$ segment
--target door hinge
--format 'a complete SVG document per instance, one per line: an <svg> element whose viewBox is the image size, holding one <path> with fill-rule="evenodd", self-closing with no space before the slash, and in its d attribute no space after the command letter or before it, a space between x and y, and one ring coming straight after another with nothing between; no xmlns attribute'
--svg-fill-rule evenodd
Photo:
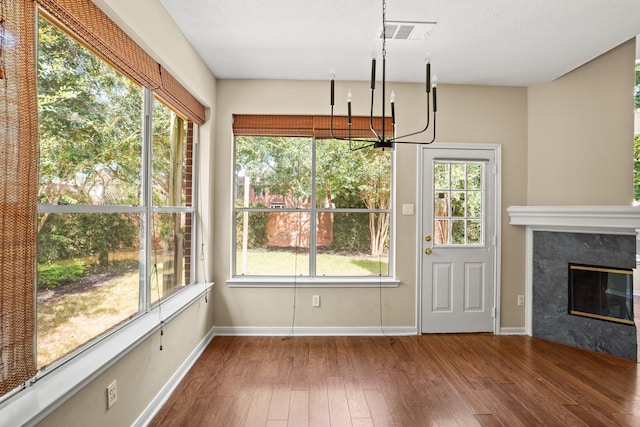
<svg viewBox="0 0 640 427"><path fill-rule="evenodd" d="M492 318L496 318L496 309L494 306L492 309Z"/></svg>

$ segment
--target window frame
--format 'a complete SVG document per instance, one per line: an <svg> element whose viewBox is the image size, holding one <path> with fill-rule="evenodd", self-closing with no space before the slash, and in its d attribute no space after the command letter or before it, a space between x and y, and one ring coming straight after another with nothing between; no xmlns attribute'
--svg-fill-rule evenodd
<svg viewBox="0 0 640 427"><path fill-rule="evenodd" d="M282 135L268 134L274 137L292 137L309 138L311 142L311 200L309 208L249 208L236 206L237 190L235 170L236 162L236 138L243 136L256 136L233 132L232 165L232 175L231 231L230 247L231 259L229 277L226 282L229 287L276 287L398 287L400 282L395 277L395 197L395 182L396 160L395 151L390 153L390 201L389 208L383 209L351 208L332 208L318 207L316 197L316 162L317 142L328 138L305 134L301 130L300 135ZM316 233L309 233L309 266L307 275L244 275L236 273L237 257L236 241L237 229L236 215L241 212L304 212L309 214L310 222L309 230L316 230L318 214L323 212L340 213L389 213L389 240L388 271L387 275L369 276L316 276Z"/></svg>
<svg viewBox="0 0 640 427"><path fill-rule="evenodd" d="M34 382L66 365L72 360L79 357L114 334L129 334L125 331L133 324L150 313L157 311L163 324L166 320L162 315L162 305L196 282L197 258L193 256L196 250L197 221L193 220L197 217L198 167L198 125L185 117L168 103L163 100L157 92L144 86L140 86L142 96L139 126L141 133L141 150L137 159L140 163L140 183L141 191L140 204L136 206L121 205L37 203L36 215L49 214L139 214L141 222L140 233L139 280L137 312L129 317L121 319L94 337L76 347L49 364L41 367L37 370ZM188 196L189 206L154 206L152 202L153 146L153 109L155 103L163 105L182 118L192 135L190 143L192 155L190 159L186 158L183 166L191 171L190 176L191 188ZM152 239L153 215L166 213L191 214L190 231L191 236L189 251L190 256L189 277L185 277L185 283L168 295L153 302L152 288L153 260ZM104 60L88 47L86 43L73 36L70 30L41 8L37 8L35 22L37 34L38 17L44 19L102 60ZM110 67L124 78L132 80L111 64L107 62ZM37 350L38 336L36 331L35 339L34 356L37 365ZM37 268L34 277L34 300L37 292ZM37 54L39 42L37 35L35 41ZM38 306L36 301L34 313L38 313ZM184 137L189 139L189 131ZM180 300L185 297L179 297L174 300Z"/></svg>

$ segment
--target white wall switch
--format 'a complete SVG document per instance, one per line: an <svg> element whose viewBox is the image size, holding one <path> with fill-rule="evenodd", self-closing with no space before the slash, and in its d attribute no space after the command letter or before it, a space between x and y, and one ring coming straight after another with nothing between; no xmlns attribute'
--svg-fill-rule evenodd
<svg viewBox="0 0 640 427"><path fill-rule="evenodd" d="M414 205L412 204L403 204L402 207L402 214L405 215L414 215Z"/></svg>

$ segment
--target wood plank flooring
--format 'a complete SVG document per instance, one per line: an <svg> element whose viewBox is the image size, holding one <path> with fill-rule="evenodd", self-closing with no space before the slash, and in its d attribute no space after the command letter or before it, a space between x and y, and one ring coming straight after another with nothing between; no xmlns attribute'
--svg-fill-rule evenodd
<svg viewBox="0 0 640 427"><path fill-rule="evenodd" d="M153 420L150 426L322 426L556 426L640 426L640 388L637 363L622 359L526 336L496 336L488 334L450 334L396 337L216 337Z"/></svg>

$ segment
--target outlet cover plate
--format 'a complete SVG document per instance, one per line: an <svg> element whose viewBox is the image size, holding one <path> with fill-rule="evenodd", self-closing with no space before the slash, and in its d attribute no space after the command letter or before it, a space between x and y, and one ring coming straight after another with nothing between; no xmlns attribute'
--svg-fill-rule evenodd
<svg viewBox="0 0 640 427"><path fill-rule="evenodd" d="M111 408L116 402L117 400L117 382L115 379L107 388L107 409Z"/></svg>

